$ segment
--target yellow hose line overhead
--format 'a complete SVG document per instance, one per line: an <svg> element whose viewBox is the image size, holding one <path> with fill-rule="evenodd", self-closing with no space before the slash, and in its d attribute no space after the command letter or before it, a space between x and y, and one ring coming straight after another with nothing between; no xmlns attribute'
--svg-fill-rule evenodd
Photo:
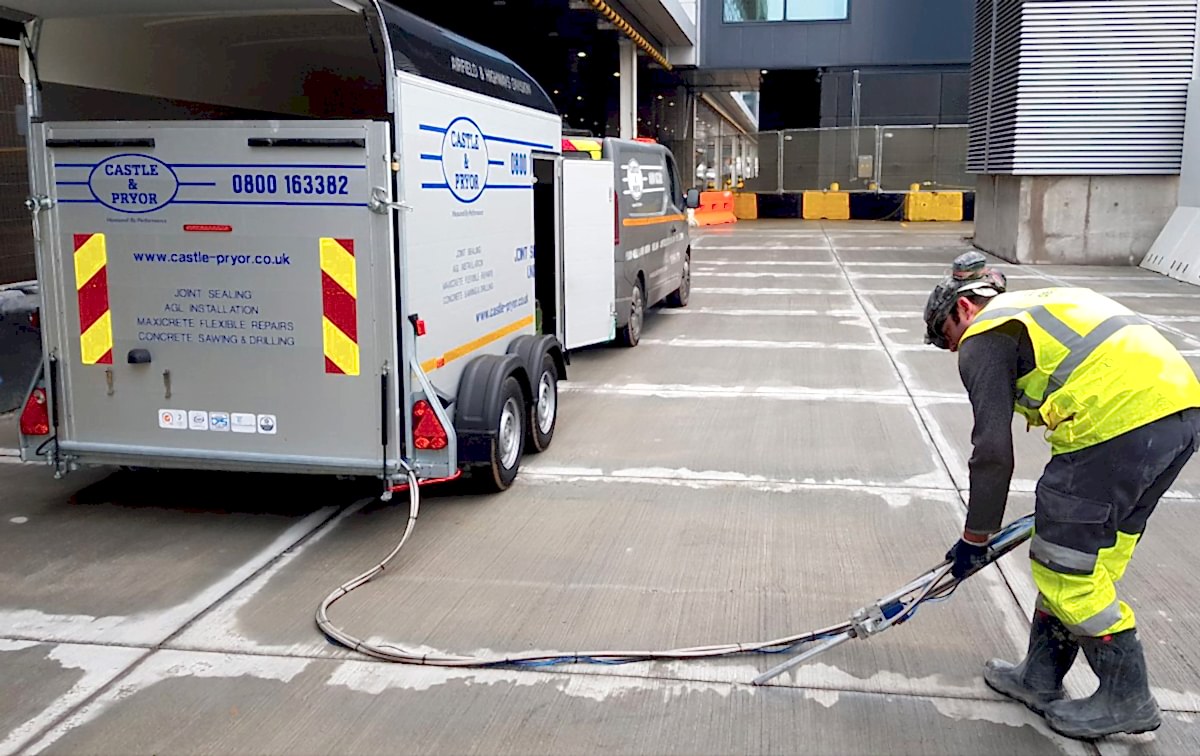
<svg viewBox="0 0 1200 756"><path fill-rule="evenodd" d="M603 16L633 41L649 56L667 70L672 70L672 67L665 57L656 49L639 33L615 11L602 0L589 0L594 9Z"/></svg>

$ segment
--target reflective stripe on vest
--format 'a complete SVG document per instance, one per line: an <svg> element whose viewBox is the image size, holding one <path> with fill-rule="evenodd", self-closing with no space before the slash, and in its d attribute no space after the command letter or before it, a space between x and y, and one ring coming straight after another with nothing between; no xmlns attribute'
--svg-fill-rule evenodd
<svg viewBox="0 0 1200 756"><path fill-rule="evenodd" d="M1148 321L1111 299L1084 288L1051 288L996 295L978 315L962 337L962 341L1016 319L1024 324L1032 342L1037 368L1018 378L1015 410L1032 424L1047 426L1053 453L1067 452L1093 445L1180 410L1200 405L1200 384L1187 361Z"/></svg>
<svg viewBox="0 0 1200 756"><path fill-rule="evenodd" d="M1063 387L1072 373L1108 338L1127 325L1150 325L1142 316L1135 314L1110 316L1085 335L1081 335L1051 313L1041 304L1026 311L1036 323L1067 349L1068 353L1050 375L1042 399L1033 398L1022 391L1016 402L1029 410L1039 410L1046 398ZM986 310L979 315L977 322L1003 317L1009 318L1023 311L1016 308L1000 308L995 311Z"/></svg>

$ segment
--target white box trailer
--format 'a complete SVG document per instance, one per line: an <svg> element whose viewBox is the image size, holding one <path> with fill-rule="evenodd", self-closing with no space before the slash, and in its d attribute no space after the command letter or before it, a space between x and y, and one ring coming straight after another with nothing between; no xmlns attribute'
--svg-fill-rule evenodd
<svg viewBox="0 0 1200 756"><path fill-rule="evenodd" d="M420 480L448 478L466 470L493 491L511 486L524 453L549 446L557 419L557 383L567 373L561 327L575 315L564 293L576 285L564 274L562 218L572 211L558 181L534 182L535 172L561 179L561 121L545 92L512 61L379 0L0 0L4 14L26 22L22 50L30 116L31 198L43 302L44 365L22 415L22 453L26 460L44 459L61 475L83 464L379 476L389 484L414 472ZM542 291L554 300L551 333L537 333L535 301ZM611 223L611 207L595 209L598 224ZM586 332L590 308L581 306L576 321ZM555 253L535 268L536 249Z"/></svg>

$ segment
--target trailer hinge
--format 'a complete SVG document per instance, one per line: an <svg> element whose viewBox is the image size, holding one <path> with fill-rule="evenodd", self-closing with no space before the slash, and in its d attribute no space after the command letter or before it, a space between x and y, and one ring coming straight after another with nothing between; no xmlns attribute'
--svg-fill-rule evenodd
<svg viewBox="0 0 1200 756"><path fill-rule="evenodd" d="M54 205L53 201L49 196L43 195L30 195L25 202L25 207L30 211L33 235L35 245L40 244L40 230L38 219L41 212L48 210Z"/></svg>

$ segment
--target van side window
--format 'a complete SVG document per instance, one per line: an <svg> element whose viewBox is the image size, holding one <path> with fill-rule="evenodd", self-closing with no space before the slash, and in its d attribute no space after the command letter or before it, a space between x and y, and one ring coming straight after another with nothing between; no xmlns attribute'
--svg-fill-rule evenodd
<svg viewBox="0 0 1200 756"><path fill-rule="evenodd" d="M670 194L674 206L678 209L683 209L685 202L679 177L674 159L668 153L667 158L668 177Z"/></svg>

